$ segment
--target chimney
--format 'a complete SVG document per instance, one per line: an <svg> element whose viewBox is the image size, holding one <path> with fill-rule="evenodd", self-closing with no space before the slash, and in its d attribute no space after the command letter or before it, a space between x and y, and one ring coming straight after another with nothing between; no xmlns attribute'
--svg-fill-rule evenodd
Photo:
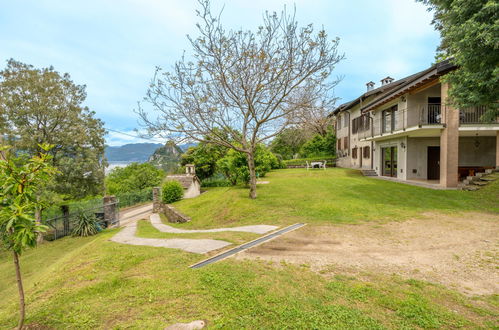
<svg viewBox="0 0 499 330"><path fill-rule="evenodd" d="M185 166L186 170L186 174L191 175L195 175L195 165L193 164L186 164Z"/></svg>
<svg viewBox="0 0 499 330"><path fill-rule="evenodd" d="M375 83L371 81L367 83L366 82L367 90L368 91L370 91L374 89Z"/></svg>
<svg viewBox="0 0 499 330"><path fill-rule="evenodd" d="M387 76L387 77L381 80L382 87L383 86L389 84L395 80L389 76Z"/></svg>

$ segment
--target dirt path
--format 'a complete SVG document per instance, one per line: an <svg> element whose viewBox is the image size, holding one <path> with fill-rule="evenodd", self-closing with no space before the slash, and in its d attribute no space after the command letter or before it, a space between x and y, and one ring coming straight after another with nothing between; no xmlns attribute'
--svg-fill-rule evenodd
<svg viewBox="0 0 499 330"><path fill-rule="evenodd" d="M488 294L499 293L499 215L476 213L466 213L458 215L425 214L425 218L384 224L367 223L355 225L307 226L286 236L237 255L238 260L246 258L288 262L299 264L309 264L313 270L335 274L347 274L357 276L371 272L391 274L396 273L409 278L414 278L443 284L467 294Z"/></svg>

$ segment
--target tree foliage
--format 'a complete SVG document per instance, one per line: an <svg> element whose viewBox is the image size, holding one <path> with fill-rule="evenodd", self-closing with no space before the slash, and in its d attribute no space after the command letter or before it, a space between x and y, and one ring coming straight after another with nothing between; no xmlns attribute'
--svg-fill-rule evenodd
<svg viewBox="0 0 499 330"><path fill-rule="evenodd" d="M203 180L213 176L217 170L217 161L225 156L228 150L228 148L218 145L208 143L204 142L200 142L197 146L191 147L182 155L181 161L181 165L185 166L187 164L194 164L195 166L196 174L200 180Z"/></svg>
<svg viewBox="0 0 499 330"><path fill-rule="evenodd" d="M325 136L318 134L301 146L300 151L300 156L305 158L310 157L335 156L336 146L336 138L331 128L327 132Z"/></svg>
<svg viewBox="0 0 499 330"><path fill-rule="evenodd" d="M198 25L199 37L188 37L193 49L193 58L184 57L174 65L173 72L165 72L159 67L149 87L146 100L158 115L156 120L150 120L146 110L139 109L142 120L151 135L160 134L170 139L206 142L223 146L245 154L248 165L250 180L250 198L256 198L256 182L255 153L258 145L273 138L288 125L290 114L303 106L298 95L305 90L313 90L316 96L326 99L337 81L327 80L336 65L343 57L337 53L338 39L330 40L324 30L315 32L312 24L299 28L294 16L287 13L265 13L263 23L256 31L227 30L221 25L220 16L211 13L209 0L200 0L201 8L198 14L201 21ZM211 136L207 142L205 136Z"/></svg>
<svg viewBox="0 0 499 330"><path fill-rule="evenodd" d="M109 194L116 194L141 191L147 188L159 186L165 174L162 170L158 169L149 163L132 163L127 166L122 168L118 167L112 170L106 178L106 189Z"/></svg>
<svg viewBox="0 0 499 330"><path fill-rule="evenodd" d="M36 194L38 185L50 180L51 176L56 175L56 170L48 164L52 158L46 152L50 149L48 145L41 145L40 149L46 153L41 153L29 158L25 153L16 158L5 146L0 146L0 238L1 246L13 253L17 281L20 299L20 314L19 329L23 328L25 313L24 292L20 269L19 256L25 249L36 246L39 233L45 231L46 227L35 221L34 212L39 203Z"/></svg>
<svg viewBox="0 0 499 330"><path fill-rule="evenodd" d="M47 183L47 188L72 199L102 193L105 164L103 160L104 150L104 132L103 123L95 117L95 113L82 105L86 97L85 86L75 84L67 73L62 75L52 68L37 69L32 66L11 59L7 62L7 66L0 74L0 133L6 137L6 141L16 149L34 155L42 152L40 145L46 143L54 146L49 152L52 157L51 162L59 171L54 181Z"/></svg>
<svg viewBox="0 0 499 330"><path fill-rule="evenodd" d="M276 154L280 155L284 159L291 159L298 154L301 148L307 141L312 135L309 131L300 128L294 127L285 129L276 136L272 141L270 145L270 150Z"/></svg>
<svg viewBox="0 0 499 330"><path fill-rule="evenodd" d="M489 107L488 120L499 116L498 103L499 77L499 2L495 0L417 0L429 6L434 12L434 25L441 35L441 42L438 57L443 58L452 58L453 63L457 65L458 69L448 74L445 79L451 84L450 95L453 103L460 107L469 107L479 105L485 105Z"/></svg>
<svg viewBox="0 0 499 330"><path fill-rule="evenodd" d="M239 152L233 149L229 149L225 156L217 161L217 168L230 182L233 185L240 183L247 184L250 182L250 172L249 172L247 156L245 153ZM282 167L277 157L267 148L261 144L257 146L255 157L255 168L257 177L263 177L272 169L276 169Z"/></svg>

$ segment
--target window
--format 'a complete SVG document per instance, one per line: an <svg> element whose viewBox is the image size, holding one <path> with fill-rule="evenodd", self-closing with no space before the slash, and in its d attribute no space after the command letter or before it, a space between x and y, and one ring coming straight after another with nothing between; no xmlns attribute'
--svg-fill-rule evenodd
<svg viewBox="0 0 499 330"><path fill-rule="evenodd" d="M342 145L341 141L342 143L341 139L337 139L337 150L342 150Z"/></svg>
<svg viewBox="0 0 499 330"><path fill-rule="evenodd" d="M368 130L370 126L369 117L365 115L362 115L358 117L353 119L352 122L352 133L354 134L358 132L362 132Z"/></svg>
<svg viewBox="0 0 499 330"><path fill-rule="evenodd" d="M351 116L348 115L347 117L346 113L343 117L343 127L348 127L349 125L349 119L347 119Z"/></svg>
<svg viewBox="0 0 499 330"><path fill-rule="evenodd" d="M343 140L343 149L348 150L349 148L348 142L348 138L346 137L344 137Z"/></svg>
<svg viewBox="0 0 499 330"><path fill-rule="evenodd" d="M363 146L363 158L369 159L370 157L370 148L369 146L365 146L364 148Z"/></svg>
<svg viewBox="0 0 499 330"><path fill-rule="evenodd" d="M337 123L337 130L340 130L342 127L342 117L340 116L338 116Z"/></svg>
<svg viewBox="0 0 499 330"><path fill-rule="evenodd" d="M358 148L356 147L354 148L352 148L352 157L353 159L357 159L357 152Z"/></svg>
<svg viewBox="0 0 499 330"><path fill-rule="evenodd" d="M397 114L397 105L394 106L382 112L382 125L383 133L390 132L394 131L397 127L397 119L398 121Z"/></svg>

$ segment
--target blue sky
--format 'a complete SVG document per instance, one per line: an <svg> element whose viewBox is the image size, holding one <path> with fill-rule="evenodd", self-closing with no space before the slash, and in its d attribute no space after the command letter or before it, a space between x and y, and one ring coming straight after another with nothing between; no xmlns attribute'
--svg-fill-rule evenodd
<svg viewBox="0 0 499 330"><path fill-rule="evenodd" d="M7 59L12 58L40 67L53 66L60 72L69 72L76 83L87 85L87 104L110 129L132 133L137 126L137 117L133 110L143 97L156 66L170 68L185 50L188 54L190 50L186 35L196 35L196 0L58 0L0 0L0 67L4 67ZM347 58L335 69L335 74L345 77L334 93L344 102L357 96L365 90L365 83L371 80L379 84L379 80L389 75L397 79L421 70L432 64L439 37L430 24L432 16L423 5L411 0L212 0L215 10L225 5L222 19L226 28L240 28L253 29L259 25L264 11L280 11L285 5L289 8L295 5L300 26L312 23L317 27L324 27L331 39L337 36L341 39L339 49ZM110 131L106 141L112 146L141 140Z"/></svg>

